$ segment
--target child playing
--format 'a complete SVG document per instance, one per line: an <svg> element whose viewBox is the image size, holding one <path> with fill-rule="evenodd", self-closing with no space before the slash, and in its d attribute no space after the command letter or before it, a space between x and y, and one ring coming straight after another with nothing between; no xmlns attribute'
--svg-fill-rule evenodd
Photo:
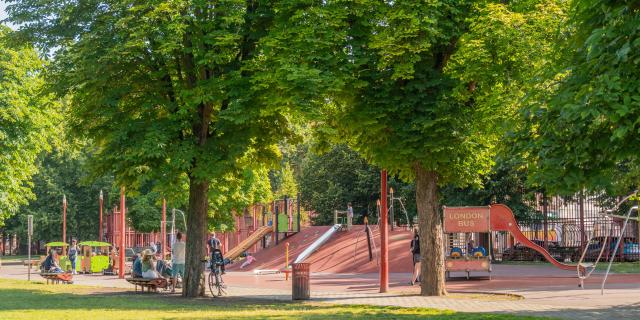
<svg viewBox="0 0 640 320"><path fill-rule="evenodd" d="M245 260L243 263L240 267L242 269L243 269L255 261L257 260L249 253L247 253Z"/></svg>

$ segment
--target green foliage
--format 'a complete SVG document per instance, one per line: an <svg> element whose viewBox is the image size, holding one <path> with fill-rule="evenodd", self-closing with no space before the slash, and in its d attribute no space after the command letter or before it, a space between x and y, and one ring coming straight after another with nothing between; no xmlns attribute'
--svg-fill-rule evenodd
<svg viewBox="0 0 640 320"><path fill-rule="evenodd" d="M22 25L19 31L22 36L32 39L45 50L57 50L48 78L59 96L70 96L72 130L77 135L92 139L98 147L96 156L91 159L93 173L115 172L117 181L135 188L150 182L158 192L186 203L185 186L204 181L214 186L209 194L212 198L211 210L220 210L228 196L215 190L230 190L239 186L248 163L259 169L262 164L273 165L279 156L275 143L292 134L287 125L286 108L261 98L261 84L253 81L260 57L255 50L257 40L263 36L270 24L272 9L267 1L223 1L211 7L207 1L151 1L147 2L115 1L107 4L95 0L78 7L75 2L54 5L33 0L10 1L8 10L14 22Z"/></svg>
<svg viewBox="0 0 640 320"><path fill-rule="evenodd" d="M533 192L526 188L527 171L522 169L515 163L509 159L498 158L491 174L484 179L481 188L465 187L467 188L458 188L451 186L447 186L442 189L442 195L441 204L449 206L480 206L489 205L493 203L500 203L509 206L515 214L517 219L531 219L536 213L534 208L529 205L533 199Z"/></svg>
<svg viewBox="0 0 640 320"><path fill-rule="evenodd" d="M11 31L0 24L0 226L4 225L4 220L16 213L20 206L26 204L28 200L33 198L31 178L37 172L36 161L40 152L49 148L49 138L55 130L54 125L59 121L59 106L50 96L40 93L43 83L41 72L44 66L44 62L38 58L35 50L28 45L16 45L9 40Z"/></svg>
<svg viewBox="0 0 640 320"><path fill-rule="evenodd" d="M466 70L467 56L474 50L472 40L464 38L474 22L480 30L494 12L489 8L493 4L483 2L474 6L465 1L396 1L392 2L362 1L345 6L339 1L327 1L322 3L282 4L278 12L284 12L275 26L274 35L264 42L276 74L286 83L307 89L304 93L294 95L295 102L303 101L321 121L314 123L321 138L328 138L324 150L336 139L345 141L373 164L386 168L406 178L413 178L416 164L429 171L437 171L440 184L480 184L481 176L490 170L495 144L501 133L496 122L501 113L492 109L497 103L482 105L475 102L474 90L465 90L471 81L479 82L485 79L473 79L472 70ZM474 62L474 68L480 70L494 61L483 60ZM491 84L486 84L481 94L489 95ZM507 70L511 66L505 66L495 72ZM283 84L264 82L275 87ZM497 45L510 45L504 41Z"/></svg>
<svg viewBox="0 0 640 320"><path fill-rule="evenodd" d="M294 197L298 192L298 186L295 179L293 170L291 167L290 163L286 162L280 167L282 168L273 175L274 182L273 185L276 189L274 192L274 196L278 199L283 199L285 195L290 197Z"/></svg>
<svg viewBox="0 0 640 320"><path fill-rule="evenodd" d="M334 210L339 210L343 211L347 209L347 205L350 201L354 209L356 221L361 221L361 215L368 212L372 220L377 214L376 202L380 197L380 170L371 166L360 156L354 151L345 145L338 145L327 153L320 155L309 153L303 160L300 174L298 178L301 194L301 200L305 209L316 211L316 217L312 222L317 225L333 224ZM403 183L396 179L391 179L390 184L396 191L395 197L402 197L411 218L415 215L415 185ZM401 215L399 205L396 202L396 212Z"/></svg>
<svg viewBox="0 0 640 320"><path fill-rule="evenodd" d="M531 167L536 168L531 179L551 190L562 193L572 193L583 189L608 191L621 194L630 186L637 185L640 175L636 145L640 142L638 134L640 126L637 120L640 115L640 67L640 6L637 1L578 0L571 3L573 12L569 27L573 32L562 48L567 58L558 62L564 69L547 76L547 81L556 80L551 98L538 100L525 114L526 120L533 124L526 130L525 148L530 153Z"/></svg>
<svg viewBox="0 0 640 320"><path fill-rule="evenodd" d="M106 211L110 206L110 204L118 202L118 194L108 192L113 180L109 175L87 183L86 165L86 157L90 155L89 149L85 147L80 151L55 149L52 153L40 157L37 166L40 170L33 178L33 191L36 197L26 205L21 206L19 213L7 221L7 230L18 232L22 240L26 239L27 215L34 215L34 240L48 241L61 240L62 236L62 196L66 195L68 205L67 210L67 237L83 240L97 240L99 229L99 197L100 189L104 190L104 219L106 219Z"/></svg>
<svg viewBox="0 0 640 320"><path fill-rule="evenodd" d="M233 213L238 215L243 213L244 208L257 203L266 203L272 200L273 196L271 190L272 188L269 179L267 167L250 170L245 170L240 177L232 177L232 176L214 179L215 183L210 187L210 193L216 195L209 197L213 200L209 203L210 209L209 230L225 231L232 230L235 228L235 221Z"/></svg>

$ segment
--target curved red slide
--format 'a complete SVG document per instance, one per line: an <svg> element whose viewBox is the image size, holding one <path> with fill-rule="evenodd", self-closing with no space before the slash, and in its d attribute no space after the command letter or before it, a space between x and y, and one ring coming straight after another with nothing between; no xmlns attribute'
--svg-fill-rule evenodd
<svg viewBox="0 0 640 320"><path fill-rule="evenodd" d="M548 262L552 263L556 267L563 270L573 271L577 271L577 265L570 265L562 263L553 258L548 251L532 242L522 233L517 224L513 213L509 207L501 204L496 204L490 206L490 215L491 231L506 231L511 233L518 242L538 252L544 256Z"/></svg>

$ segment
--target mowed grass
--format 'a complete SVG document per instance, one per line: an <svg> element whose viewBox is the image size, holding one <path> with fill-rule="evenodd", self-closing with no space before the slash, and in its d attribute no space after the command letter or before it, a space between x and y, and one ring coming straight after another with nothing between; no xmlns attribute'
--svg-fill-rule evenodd
<svg viewBox="0 0 640 320"><path fill-rule="evenodd" d="M613 262L611 269L611 273L620 274L640 274L640 262ZM500 263L504 265L514 265L537 266L551 266L548 262L544 261L540 262L526 261L505 261ZM609 262L602 260L597 264L597 272L605 272L607 268ZM576 264L572 262L567 264Z"/></svg>
<svg viewBox="0 0 640 320"><path fill-rule="evenodd" d="M613 262L610 272L618 274L629 274L640 273L640 262ZM608 265L608 261L600 261L597 266L597 270L602 272L606 271Z"/></svg>
<svg viewBox="0 0 640 320"><path fill-rule="evenodd" d="M72 285L46 285L42 283L0 279L0 319L6 320L13 319L85 319L94 320L107 319L111 320L126 319L286 319L417 319L425 318L432 319L493 319L497 320L520 319L540 319L508 315L455 313L451 311L422 308L410 308L363 306L345 306L320 303L286 302L279 302L228 297L216 299L210 298L188 299L173 295L157 294L139 294L123 292L118 289L110 289Z"/></svg>
<svg viewBox="0 0 640 320"><path fill-rule="evenodd" d="M28 256L26 255L17 255L13 256L0 256L0 260L3 264L4 263L21 262L28 259ZM38 255L32 254L32 259L39 259L40 255Z"/></svg>

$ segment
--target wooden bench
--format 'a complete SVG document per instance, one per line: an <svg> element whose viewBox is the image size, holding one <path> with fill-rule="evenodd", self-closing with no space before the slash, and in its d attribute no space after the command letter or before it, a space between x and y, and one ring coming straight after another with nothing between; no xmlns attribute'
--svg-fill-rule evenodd
<svg viewBox="0 0 640 320"><path fill-rule="evenodd" d="M40 276L46 279L47 283L56 284L62 283L65 284L69 284L73 283L73 278L72 274L68 273L40 273Z"/></svg>
<svg viewBox="0 0 640 320"><path fill-rule="evenodd" d="M129 277L131 278L126 278L126 281L134 285L135 291L138 292L137 288L140 287L140 292L144 292L146 287L148 292L152 291L157 292L157 288L167 288L167 280L163 278L150 279L140 278L135 278Z"/></svg>

